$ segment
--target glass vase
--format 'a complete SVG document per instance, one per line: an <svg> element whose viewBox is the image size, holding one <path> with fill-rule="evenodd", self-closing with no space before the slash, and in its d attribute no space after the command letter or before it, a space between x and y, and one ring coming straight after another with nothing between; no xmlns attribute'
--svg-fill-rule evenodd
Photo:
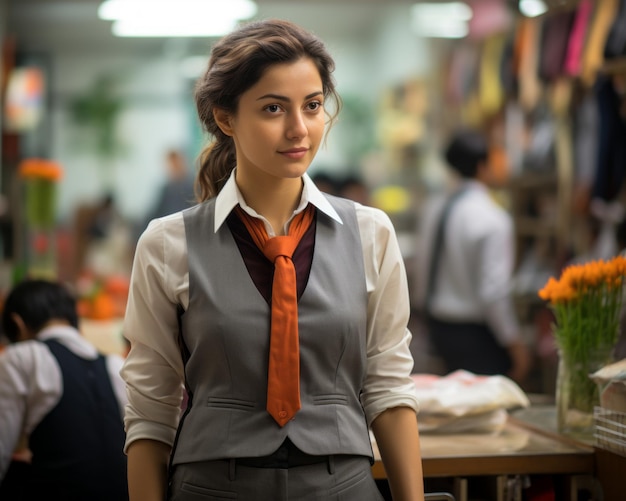
<svg viewBox="0 0 626 501"><path fill-rule="evenodd" d="M48 227L33 227L28 229L27 269L27 273L28 277L34 279L55 280L57 277L57 262L55 229Z"/></svg>
<svg viewBox="0 0 626 501"><path fill-rule="evenodd" d="M25 180L24 190L26 234L25 249L25 270L28 278L52 280L57 279L56 229L55 225L56 213L57 186L55 181L45 178L34 177Z"/></svg>
<svg viewBox="0 0 626 501"><path fill-rule="evenodd" d="M599 386L589 377L597 370L611 362L614 345L597 348L589 352L583 353L579 356L573 356L560 350L556 386L556 398L557 428L560 433L585 441L592 441L594 429L594 407L600 405Z"/></svg>

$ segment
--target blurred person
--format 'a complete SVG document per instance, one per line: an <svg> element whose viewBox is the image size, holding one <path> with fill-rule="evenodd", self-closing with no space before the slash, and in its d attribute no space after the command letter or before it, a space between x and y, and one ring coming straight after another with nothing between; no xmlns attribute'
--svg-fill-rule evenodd
<svg viewBox="0 0 626 501"><path fill-rule="evenodd" d="M163 184L159 188L155 201L147 213L145 217L140 219L135 225L134 232L134 241L136 242L141 234L152 220L161 217L174 213L192 206L196 203L196 199L193 175L188 168L187 160L183 152L177 149L168 149L165 155L166 178Z"/></svg>
<svg viewBox="0 0 626 501"><path fill-rule="evenodd" d="M112 193L107 193L95 204L82 205L77 208L74 224L74 246L75 252L72 279L77 280L85 271L100 276L129 276L132 262L132 227L120 212L116 204L116 199Z"/></svg>
<svg viewBox="0 0 626 501"><path fill-rule="evenodd" d="M319 190L325 193L333 195L338 195L338 182L337 177L329 173L323 172L318 172L311 175L311 178Z"/></svg>
<svg viewBox="0 0 626 501"><path fill-rule="evenodd" d="M187 162L183 153L176 149L169 149L166 154L167 178L159 193L156 204L150 215L150 219L161 217L187 208L195 204L194 183L194 179L187 166Z"/></svg>
<svg viewBox="0 0 626 501"><path fill-rule="evenodd" d="M343 197L365 205L371 205L369 188L368 187L361 177L355 174L348 174L340 181L338 189L338 195Z"/></svg>
<svg viewBox="0 0 626 501"><path fill-rule="evenodd" d="M488 162L488 145L486 139L479 131L461 130L452 135L445 149L445 156L452 179L451 189L442 196L435 196L426 202L421 218L418 249L416 257L416 304L425 317L428 339L436 355L442 360L446 373L461 369L484 375L505 375L522 384L528 373L530 362L529 352L522 339L512 300L511 289L515 260L515 246L512 217L493 200L489 193L490 173Z"/></svg>
<svg viewBox="0 0 626 501"><path fill-rule="evenodd" d="M26 280L16 285L7 295L2 313L2 331L11 343L0 355L0 477L3 481L0 498L15 500L78 501L127 501L126 458L123 451L124 437L122 410L127 401L122 380L119 375L122 359L116 356L104 356L79 333L76 299L63 284L42 280Z"/></svg>
<svg viewBox="0 0 626 501"><path fill-rule="evenodd" d="M368 424L376 439L395 501L423 501L423 488L415 390L411 372L408 287L394 227L382 211L322 193L306 173L336 112L331 105L339 102L332 75L334 63L321 40L295 24L277 19L244 24L213 45L206 72L197 82L195 98L200 120L213 141L202 154L198 180L202 202L194 207L153 221L138 241L123 332L132 345L122 370L129 394L126 419L130 500L193 500L203 496L249 500L293 500L322 499L376 501L382 499L371 473L373 457ZM290 345L290 362L280 360L279 345ZM189 400L181 419L179 411L185 386Z"/></svg>

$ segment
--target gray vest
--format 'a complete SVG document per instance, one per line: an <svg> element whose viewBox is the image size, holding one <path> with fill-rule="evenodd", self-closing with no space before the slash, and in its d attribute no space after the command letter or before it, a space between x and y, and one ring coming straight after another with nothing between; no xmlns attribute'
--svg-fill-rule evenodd
<svg viewBox="0 0 626 501"><path fill-rule="evenodd" d="M299 303L299 324L301 375L301 409L291 421L281 428L265 410L270 324L270 307L258 291L249 274L231 232L226 223L214 234L214 199L184 211L189 267L189 309L182 314L181 324L184 343L190 354L185 367L186 383L192 394L192 407L181 420L175 445L174 464L215 459L270 455L288 437L302 451L315 455L348 454L372 456L366 420L360 400L366 369L366 340L367 296L361 242L353 202L331 198L331 202L344 222L340 224L318 211L314 253L309 280Z"/></svg>

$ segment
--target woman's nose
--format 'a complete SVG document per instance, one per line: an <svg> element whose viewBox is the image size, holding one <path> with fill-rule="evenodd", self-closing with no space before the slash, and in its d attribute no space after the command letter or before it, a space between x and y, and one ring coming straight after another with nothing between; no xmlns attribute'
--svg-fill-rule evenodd
<svg viewBox="0 0 626 501"><path fill-rule="evenodd" d="M305 119L304 114L298 111L291 114L288 120L287 132L287 136L291 139L304 137L308 134L308 130Z"/></svg>

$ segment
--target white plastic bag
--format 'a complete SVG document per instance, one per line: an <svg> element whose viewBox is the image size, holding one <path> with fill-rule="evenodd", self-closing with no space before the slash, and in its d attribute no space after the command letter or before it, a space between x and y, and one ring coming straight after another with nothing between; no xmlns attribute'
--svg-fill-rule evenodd
<svg viewBox="0 0 626 501"><path fill-rule="evenodd" d="M490 432L503 429L510 409L528 407L530 403L524 391L512 380L504 376L480 376L464 370L459 370L444 376L428 374L416 374L412 376L416 386L416 395L420 402L419 423L421 431L452 432Z"/></svg>

